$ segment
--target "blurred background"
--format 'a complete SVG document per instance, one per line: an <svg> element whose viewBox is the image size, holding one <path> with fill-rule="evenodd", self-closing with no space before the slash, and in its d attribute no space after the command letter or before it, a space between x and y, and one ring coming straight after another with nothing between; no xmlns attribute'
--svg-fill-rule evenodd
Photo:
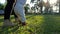
<svg viewBox="0 0 60 34"><path fill-rule="evenodd" d="M60 0L27 0L26 4L25 5L25 13L30 13L43 14L59 14L60 12L60 1L59 3ZM0 0L0 14L4 14L4 11L3 11L7 3L7 1L5 0Z"/></svg>

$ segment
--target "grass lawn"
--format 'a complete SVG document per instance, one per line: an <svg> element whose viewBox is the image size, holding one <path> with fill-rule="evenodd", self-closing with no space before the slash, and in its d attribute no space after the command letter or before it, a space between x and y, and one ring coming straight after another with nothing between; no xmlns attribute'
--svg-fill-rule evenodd
<svg viewBox="0 0 60 34"><path fill-rule="evenodd" d="M26 15L26 17L27 21L26 19L27 25L23 27L24 26L17 27L19 26L15 26L11 28L9 27L4 28L0 27L0 34L60 34L60 16L58 15ZM0 17L0 26L4 25L3 24L3 18L5 17L1 16ZM12 23L14 21L14 17L12 15L11 17Z"/></svg>

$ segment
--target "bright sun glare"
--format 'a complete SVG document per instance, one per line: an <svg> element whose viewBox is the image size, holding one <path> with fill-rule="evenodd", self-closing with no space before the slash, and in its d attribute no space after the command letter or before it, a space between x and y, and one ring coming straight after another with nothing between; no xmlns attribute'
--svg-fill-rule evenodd
<svg viewBox="0 0 60 34"><path fill-rule="evenodd" d="M51 5L57 2L57 0L49 0L49 2ZM27 0L26 4L27 2L30 6L30 7L34 6L34 4L30 4L30 1L32 0ZM0 0L0 3L4 4L6 0ZM42 0L45 2L47 2L47 0ZM53 9L55 9L54 7Z"/></svg>
<svg viewBox="0 0 60 34"><path fill-rule="evenodd" d="M0 3L4 4L5 2L5 0L0 0Z"/></svg>
<svg viewBox="0 0 60 34"><path fill-rule="evenodd" d="M51 0L49 1L51 5L52 4L56 3L57 0ZM42 0L45 2L47 2L47 0Z"/></svg>
<svg viewBox="0 0 60 34"><path fill-rule="evenodd" d="M58 0L50 0L50 4L52 4L56 2ZM5 3L5 0L0 0L0 3ZM27 4L28 3L32 0L27 0ZM47 2L47 0L42 0L45 2Z"/></svg>

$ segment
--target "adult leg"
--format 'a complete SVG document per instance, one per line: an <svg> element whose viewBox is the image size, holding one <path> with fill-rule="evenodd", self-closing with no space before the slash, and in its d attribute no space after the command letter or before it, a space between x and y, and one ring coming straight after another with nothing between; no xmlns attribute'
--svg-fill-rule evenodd
<svg viewBox="0 0 60 34"><path fill-rule="evenodd" d="M25 12L22 4L20 7L17 7L15 6L14 10L19 19L20 19L22 26L26 25L26 23Z"/></svg>
<svg viewBox="0 0 60 34"><path fill-rule="evenodd" d="M7 4L4 11L5 15L4 13L4 24L2 25L6 26L9 25L7 26L11 26L15 25L11 22L10 21L10 14L13 6L14 0L7 0Z"/></svg>
<svg viewBox="0 0 60 34"><path fill-rule="evenodd" d="M19 22L18 18L14 11L14 8L12 11L13 16L14 14L15 21L13 22L16 22L14 23Z"/></svg>

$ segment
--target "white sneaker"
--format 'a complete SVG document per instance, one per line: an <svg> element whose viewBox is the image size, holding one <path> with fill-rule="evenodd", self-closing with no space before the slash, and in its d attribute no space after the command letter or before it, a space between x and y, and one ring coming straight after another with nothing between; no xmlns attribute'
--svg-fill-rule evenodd
<svg viewBox="0 0 60 34"><path fill-rule="evenodd" d="M5 20L4 21L3 26L15 26L15 24L14 24L7 19Z"/></svg>

